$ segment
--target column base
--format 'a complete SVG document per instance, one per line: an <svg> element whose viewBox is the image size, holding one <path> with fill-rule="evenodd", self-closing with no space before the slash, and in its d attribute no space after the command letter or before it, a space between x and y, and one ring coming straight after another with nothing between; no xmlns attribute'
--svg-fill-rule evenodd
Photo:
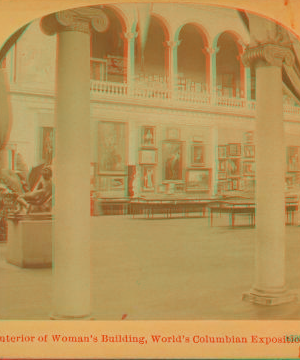
<svg viewBox="0 0 300 360"><path fill-rule="evenodd" d="M248 293L244 293L242 296L242 300L250 302L255 304L271 306L284 304L287 303L293 302L298 300L298 295L296 292L286 291L275 293L270 293L270 292L252 289Z"/></svg>
<svg viewBox="0 0 300 360"><path fill-rule="evenodd" d="M85 321L92 320L96 320L90 314L86 315L74 316L61 315L55 314L50 314L50 320L61 320L66 321L73 320L78 321L82 320Z"/></svg>

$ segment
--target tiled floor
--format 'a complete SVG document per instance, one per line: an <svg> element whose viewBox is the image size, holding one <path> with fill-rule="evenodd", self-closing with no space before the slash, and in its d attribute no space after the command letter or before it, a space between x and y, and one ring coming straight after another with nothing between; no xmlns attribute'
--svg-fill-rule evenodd
<svg viewBox="0 0 300 360"><path fill-rule="evenodd" d="M251 288L253 275L254 229L247 227L238 227L232 230L227 225L227 220L217 219L220 226L209 227L208 220L200 218L156 220L134 219L119 216L91 217L92 236L91 247L92 277L92 303L93 315L96 320L120 320L126 314L127 320L144 320L261 319L300 319L300 303L296 303L270 307L250 304L241 300L242 294ZM51 312L51 269L21 269L5 262L5 244L0 244L0 319L48 319ZM290 289L300 289L300 266L299 262L300 246L300 227L286 226L287 256L287 284Z"/></svg>

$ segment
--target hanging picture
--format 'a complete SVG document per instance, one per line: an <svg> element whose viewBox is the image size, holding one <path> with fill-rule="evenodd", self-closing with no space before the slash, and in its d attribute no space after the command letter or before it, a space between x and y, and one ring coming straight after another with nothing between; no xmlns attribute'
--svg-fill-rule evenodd
<svg viewBox="0 0 300 360"><path fill-rule="evenodd" d="M154 191L154 166L146 166L146 165L142 167L141 185L142 191Z"/></svg>
<svg viewBox="0 0 300 360"><path fill-rule="evenodd" d="M141 145L144 147L151 147L155 146L155 140L156 142L155 135L155 127L151 126L143 126L141 129Z"/></svg>
<svg viewBox="0 0 300 360"><path fill-rule="evenodd" d="M227 145L228 147L227 155L230 156L240 156L241 154L241 144L235 143L233 144L229 144Z"/></svg>
<svg viewBox="0 0 300 360"><path fill-rule="evenodd" d="M167 128L167 139L170 140L179 140L180 138L180 130L176 128Z"/></svg>
<svg viewBox="0 0 300 360"><path fill-rule="evenodd" d="M244 157L249 158L254 158L255 156L255 149L254 145L244 145Z"/></svg>
<svg viewBox="0 0 300 360"><path fill-rule="evenodd" d="M182 166L183 158L183 147L182 142L176 141L166 141L162 143L163 175L164 180L183 180L183 170Z"/></svg>
<svg viewBox="0 0 300 360"><path fill-rule="evenodd" d="M287 171L291 172L294 171L298 171L300 170L299 161L299 147L293 146L289 146L291 147L287 147Z"/></svg>
<svg viewBox="0 0 300 360"><path fill-rule="evenodd" d="M106 172L113 173L120 173L125 172L126 160L126 143L125 139L126 133L125 123L117 122L99 122L98 129L98 148L99 170L100 173Z"/></svg>
<svg viewBox="0 0 300 360"><path fill-rule="evenodd" d="M191 164L194 166L204 166L205 162L205 160L204 145L192 145L191 150Z"/></svg>
<svg viewBox="0 0 300 360"><path fill-rule="evenodd" d="M255 176L255 162L253 161L244 161L243 164L243 175L248 176Z"/></svg>
<svg viewBox="0 0 300 360"><path fill-rule="evenodd" d="M227 178L227 173L224 171L219 171L218 174L218 180L226 180Z"/></svg>
<svg viewBox="0 0 300 360"><path fill-rule="evenodd" d="M186 191L209 191L210 189L210 169L189 169L188 171L187 169L186 180Z"/></svg>
<svg viewBox="0 0 300 360"><path fill-rule="evenodd" d="M155 164L157 161L157 154L156 150L141 150L139 153L139 163L142 164Z"/></svg>
<svg viewBox="0 0 300 360"><path fill-rule="evenodd" d="M228 158L227 161L227 169L228 177L237 176L241 175L240 174L240 159L238 158Z"/></svg>
<svg viewBox="0 0 300 360"><path fill-rule="evenodd" d="M226 158L226 154L227 156L226 152L227 148L226 150L226 145L220 145L222 146L218 146L218 157L219 159Z"/></svg>
<svg viewBox="0 0 300 360"><path fill-rule="evenodd" d="M243 135L243 142L246 144L252 144L254 140L254 135L253 131L247 131L249 132L245 132Z"/></svg>
<svg viewBox="0 0 300 360"><path fill-rule="evenodd" d="M42 136L41 145L41 160L47 164L51 164L52 162L53 157L54 153L54 131L53 127L44 127L42 128L41 129L41 138Z"/></svg>
<svg viewBox="0 0 300 360"><path fill-rule="evenodd" d="M219 159L218 164L218 170L224 172L225 172L227 168L226 165L227 163L227 159Z"/></svg>

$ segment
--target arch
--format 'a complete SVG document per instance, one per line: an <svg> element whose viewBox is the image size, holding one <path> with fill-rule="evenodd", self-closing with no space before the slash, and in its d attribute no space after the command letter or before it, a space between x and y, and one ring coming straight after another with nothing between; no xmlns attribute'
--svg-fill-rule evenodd
<svg viewBox="0 0 300 360"><path fill-rule="evenodd" d="M208 67L206 50L208 46L207 36L203 31L201 27L199 27L197 23L187 23L180 27L180 31L176 34L176 38L180 43L177 50L178 76L183 78L184 83L188 82L200 84L206 87L207 79L207 71Z"/></svg>
<svg viewBox="0 0 300 360"><path fill-rule="evenodd" d="M216 49L215 72L216 84L219 95L234 97L244 97L245 93L244 82L244 67L241 61L240 56L243 51L243 45L236 33L229 31L224 31L216 37L213 43L213 48ZM221 45L225 44L225 46Z"/></svg>
<svg viewBox="0 0 300 360"><path fill-rule="evenodd" d="M191 20L189 21L185 21L185 23L179 26L175 32L174 41L178 41L179 40L179 36L182 29L184 27L187 25L192 25L196 27L198 29L199 33L202 37L206 47L210 47L209 46L211 42L210 36L206 29L195 20Z"/></svg>
<svg viewBox="0 0 300 360"><path fill-rule="evenodd" d="M135 44L136 48L136 61L135 66L136 74L139 74L149 76L155 76L164 77L167 75L166 66L166 58L167 58L165 46L165 42L169 40L169 29L167 23L164 18L156 14L151 13L149 25L146 35L144 46L137 40ZM136 30L139 32L139 29Z"/></svg>

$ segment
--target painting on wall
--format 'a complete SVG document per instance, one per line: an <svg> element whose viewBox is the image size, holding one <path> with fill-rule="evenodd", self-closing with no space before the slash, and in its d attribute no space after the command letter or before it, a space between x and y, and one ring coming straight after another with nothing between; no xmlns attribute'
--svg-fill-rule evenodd
<svg viewBox="0 0 300 360"><path fill-rule="evenodd" d="M179 140L180 138L180 130L177 128L167 128L167 139L170 140Z"/></svg>
<svg viewBox="0 0 300 360"><path fill-rule="evenodd" d="M157 161L157 154L156 150L141 150L139 153L139 163L142 164L155 164Z"/></svg>
<svg viewBox="0 0 300 360"><path fill-rule="evenodd" d="M163 172L163 176L164 180L183 180L183 147L182 142L176 141L165 141L162 145Z"/></svg>
<svg viewBox="0 0 300 360"><path fill-rule="evenodd" d="M143 126L141 129L141 145L144 147L151 147L155 146L156 139L155 138L156 134L155 133L155 127L151 126Z"/></svg>
<svg viewBox="0 0 300 360"><path fill-rule="evenodd" d="M241 144L235 143L233 144L228 144L228 148L227 150L228 156L240 156L241 154Z"/></svg>
<svg viewBox="0 0 300 360"><path fill-rule="evenodd" d="M221 145L219 146L218 147L218 157L219 159L223 159L226 158L226 150L227 150L225 145Z"/></svg>
<svg viewBox="0 0 300 360"><path fill-rule="evenodd" d="M54 153L54 131L53 127L42 127L41 130L41 160L46 164L51 164L53 159Z"/></svg>
<svg viewBox="0 0 300 360"><path fill-rule="evenodd" d="M226 171L227 167L226 168L227 160L228 159L219 159L218 164L218 170L224 172L222 171Z"/></svg>
<svg viewBox="0 0 300 360"><path fill-rule="evenodd" d="M205 162L205 158L204 145L200 145L196 144L198 145L192 145L191 150L191 162L192 166L204 166Z"/></svg>
<svg viewBox="0 0 300 360"><path fill-rule="evenodd" d="M254 158L255 156L255 149L254 145L245 145L244 148L244 157L249 158Z"/></svg>
<svg viewBox="0 0 300 360"><path fill-rule="evenodd" d="M144 165L146 166L142 166L141 186L142 191L154 191L154 181L155 183L154 176L154 166L148 166Z"/></svg>
<svg viewBox="0 0 300 360"><path fill-rule="evenodd" d="M186 191L209 191L210 189L210 169L189 169L188 171L187 169L186 180Z"/></svg>
<svg viewBox="0 0 300 360"><path fill-rule="evenodd" d="M248 176L255 176L255 162L253 161L244 161L243 164L243 175Z"/></svg>
<svg viewBox="0 0 300 360"><path fill-rule="evenodd" d="M235 176L239 176L240 174L240 159L238 158L228 158L227 161L227 172L229 177Z"/></svg>
<svg viewBox="0 0 300 360"><path fill-rule="evenodd" d="M299 161L299 147L295 146L289 146L291 147L287 147L287 171L291 172L294 171L298 171L300 170Z"/></svg>
<svg viewBox="0 0 300 360"><path fill-rule="evenodd" d="M126 159L126 127L125 123L117 122L99 122L98 127L98 149L99 169L99 173L108 172L121 173L125 173Z"/></svg>
<svg viewBox="0 0 300 360"><path fill-rule="evenodd" d="M122 191L122 194L125 190L125 177L123 176L100 176L99 179L99 189L101 193L109 192Z"/></svg>

